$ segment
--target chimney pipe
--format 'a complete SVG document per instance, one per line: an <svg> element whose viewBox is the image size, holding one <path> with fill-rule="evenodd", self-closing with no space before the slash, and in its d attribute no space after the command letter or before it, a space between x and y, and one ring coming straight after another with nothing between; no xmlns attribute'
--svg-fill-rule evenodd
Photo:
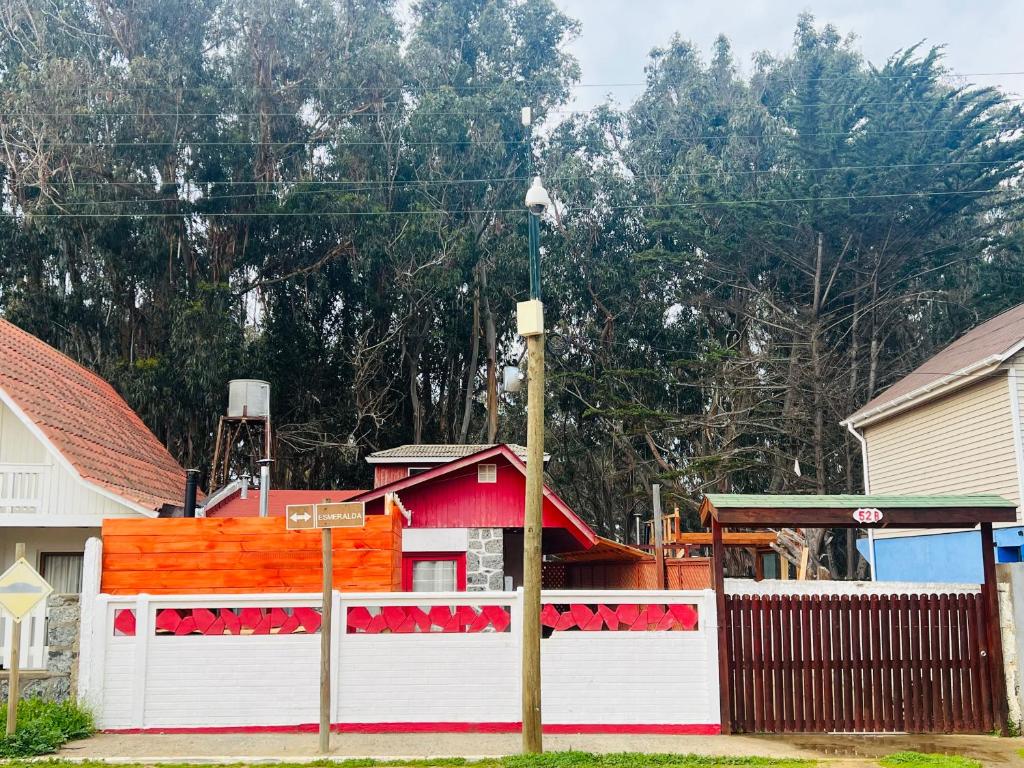
<svg viewBox="0 0 1024 768"><path fill-rule="evenodd" d="M183 515L187 518L194 518L196 514L197 486L199 473L199 469L187 469L186 476L184 507Z"/></svg>
<svg viewBox="0 0 1024 768"><path fill-rule="evenodd" d="M251 477L247 471L242 475L241 479L240 498L244 500L248 498Z"/></svg>
<svg viewBox="0 0 1024 768"><path fill-rule="evenodd" d="M271 459L262 459L259 461L260 467L260 482L259 513L259 517L267 517L268 513L270 484L270 466L273 460Z"/></svg>

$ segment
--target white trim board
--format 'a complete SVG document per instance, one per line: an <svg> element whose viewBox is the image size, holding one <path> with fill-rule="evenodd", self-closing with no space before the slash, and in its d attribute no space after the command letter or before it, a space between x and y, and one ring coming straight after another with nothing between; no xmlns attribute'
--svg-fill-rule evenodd
<svg viewBox="0 0 1024 768"><path fill-rule="evenodd" d="M1020 406L1021 393L1018 385L1017 370L1015 366L1008 368L1007 377L1009 391L1011 416L1018 482L1018 508L1017 512L1018 520L1022 519L1022 507L1024 507L1024 431L1022 425Z"/></svg>

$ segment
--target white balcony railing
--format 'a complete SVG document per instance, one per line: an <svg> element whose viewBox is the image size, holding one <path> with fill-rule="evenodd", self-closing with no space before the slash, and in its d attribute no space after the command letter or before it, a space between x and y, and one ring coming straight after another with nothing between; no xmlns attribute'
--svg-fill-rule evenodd
<svg viewBox="0 0 1024 768"><path fill-rule="evenodd" d="M45 669L47 660L46 631L46 601L44 601L22 620L21 652L19 665L21 669L32 670ZM10 652L14 622L2 612L0 612L0 669L6 670L10 668Z"/></svg>
<svg viewBox="0 0 1024 768"><path fill-rule="evenodd" d="M0 465L0 514L36 513L44 511L49 467L44 464L18 464L6 463Z"/></svg>

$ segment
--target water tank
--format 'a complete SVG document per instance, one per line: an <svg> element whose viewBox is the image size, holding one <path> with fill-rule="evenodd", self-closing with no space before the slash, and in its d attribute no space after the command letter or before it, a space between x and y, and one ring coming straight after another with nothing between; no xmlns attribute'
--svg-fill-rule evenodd
<svg viewBox="0 0 1024 768"><path fill-rule="evenodd" d="M258 418L267 418L270 414L270 384L265 381L249 379L238 379L229 381L229 398L227 416L237 418L243 417Z"/></svg>

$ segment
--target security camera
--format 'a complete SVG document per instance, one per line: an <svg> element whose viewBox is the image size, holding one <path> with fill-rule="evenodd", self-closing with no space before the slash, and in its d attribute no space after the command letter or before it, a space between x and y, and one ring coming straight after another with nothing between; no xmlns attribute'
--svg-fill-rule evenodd
<svg viewBox="0 0 1024 768"><path fill-rule="evenodd" d="M531 213L538 216L544 213L551 205L551 200L547 191L542 184L540 176L535 176L525 198L525 205Z"/></svg>

